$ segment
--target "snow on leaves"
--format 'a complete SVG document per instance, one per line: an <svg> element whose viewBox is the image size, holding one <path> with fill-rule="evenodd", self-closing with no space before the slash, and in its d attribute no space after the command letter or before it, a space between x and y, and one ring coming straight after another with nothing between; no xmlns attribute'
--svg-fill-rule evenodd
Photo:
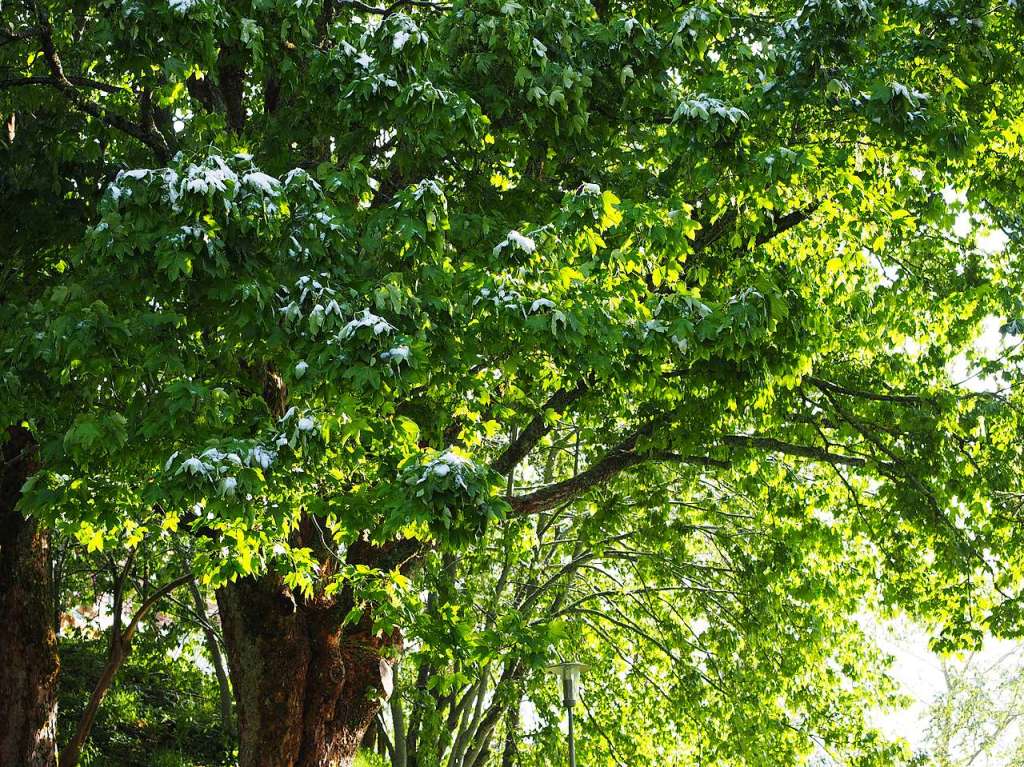
<svg viewBox="0 0 1024 767"><path fill-rule="evenodd" d="M339 334L339 338L343 340L353 337L360 329L367 328L371 331L373 336L394 332L395 328L386 320L374 314L367 307L348 323L344 326Z"/></svg>
<svg viewBox="0 0 1024 767"><path fill-rule="evenodd" d="M279 300L286 301L278 309L279 314L284 320L286 325L294 330L300 321L306 320L306 331L312 336L317 336L324 327L339 323L348 311L348 304L338 303L336 290L320 282L328 277L323 273L317 277L306 275L299 278L295 284L293 293L284 288L279 291Z"/></svg>
<svg viewBox="0 0 1024 767"><path fill-rule="evenodd" d="M508 248L520 251L527 254L533 254L536 250L536 242L530 237L522 234L516 230L511 230L503 241L494 247L492 251L494 255L499 255L504 249Z"/></svg>
<svg viewBox="0 0 1024 767"><path fill-rule="evenodd" d="M551 314L550 330L553 335L557 335L560 327L564 328L568 320L564 312L558 309L554 301L545 297L533 299L525 299L520 292L512 288L499 284L492 288L483 286L473 301L474 306L484 302L493 305L496 310L510 312L525 319L532 315L541 314Z"/></svg>
<svg viewBox="0 0 1024 767"><path fill-rule="evenodd" d="M466 476L471 475L475 468L472 462L464 456L449 449L424 463L421 476L416 480L416 484L421 484L434 477L444 477L451 476L455 484L462 488L467 490Z"/></svg>
<svg viewBox="0 0 1024 767"><path fill-rule="evenodd" d="M120 261L142 241L153 243L150 251L158 267L171 281L194 277L196 270L223 277L236 266L233 262L261 260L275 271L281 270L280 255L286 252L292 260L307 261L324 252L341 236L341 227L336 223L319 184L304 170L294 169L279 179L257 168L251 155L239 153L225 156L215 153L188 163L180 154L168 168L122 170L108 187L99 208L102 217L89 236L96 249L95 258ZM232 247L229 243L240 239L248 243L244 248ZM135 261L132 266L140 271L146 268L143 262Z"/></svg>
<svg viewBox="0 0 1024 767"><path fill-rule="evenodd" d="M168 0L168 4L171 10L177 14L182 15L186 15L191 8L197 4L200 0Z"/></svg>
<svg viewBox="0 0 1024 767"><path fill-rule="evenodd" d="M706 123L728 123L734 125L748 117L744 111L736 107L730 106L720 99L714 98L702 93L696 97L681 101L677 107L672 118L674 122L684 119L697 120Z"/></svg>
<svg viewBox="0 0 1024 767"><path fill-rule="evenodd" d="M239 153L226 158L217 154L212 154L196 162L178 164L172 167L153 169L136 169L121 171L107 190L108 197L115 203L131 198L140 186L155 189L163 200L176 212L181 212L198 198L204 201L216 199L222 204L225 211L230 211L234 205L254 200L262 206L264 198L276 198L285 190L304 189L315 194L320 191L319 185L304 170L296 169L289 172L280 180L264 172L254 165L251 155Z"/></svg>
<svg viewBox="0 0 1024 767"><path fill-rule="evenodd" d="M408 501L415 508L414 519L425 524L433 537L451 544L463 543L481 534L488 521L499 518L505 510L505 506L495 493L496 486L489 470L475 462L458 448L453 447L443 451L427 451L407 461L400 470L400 482L406 489Z"/></svg>
<svg viewBox="0 0 1024 767"><path fill-rule="evenodd" d="M292 289L282 287L278 293L279 306L276 310L286 329L303 339L314 344L304 359L296 363L293 369L295 381L305 377L314 358L320 366L342 364L350 377L374 376L358 369L383 365L396 374L403 365L411 364L413 351L407 338L398 334L398 328L369 307L353 312L352 301L359 300L351 289L345 292L350 300L343 300L338 289L327 285L328 275L323 273L316 276L306 275L298 279Z"/></svg>
<svg viewBox="0 0 1024 767"><path fill-rule="evenodd" d="M281 182L269 175L260 171L252 171L242 176L242 183L259 191L268 196L275 196L278 194Z"/></svg>
<svg viewBox="0 0 1024 767"><path fill-rule="evenodd" d="M395 363L408 362L411 354L410 346L403 344L394 347L380 354L379 357L382 361Z"/></svg>
<svg viewBox="0 0 1024 767"><path fill-rule="evenodd" d="M428 42L428 36L410 16L404 13L396 13L390 17L383 32L391 34L391 51L396 52L402 51L409 43L424 45Z"/></svg>
<svg viewBox="0 0 1024 767"><path fill-rule="evenodd" d="M283 450L297 451L320 439L320 424L312 412L301 413L293 406L277 422L277 429L267 438L260 440L229 440L207 448L197 455L184 456L177 450L164 463L164 474L173 479L182 479L192 484L198 483L199 487L211 487L218 498L230 498L242 487L250 495L258 494L266 480L265 473L281 461Z"/></svg>
<svg viewBox="0 0 1024 767"><path fill-rule="evenodd" d="M234 496L238 486L238 475L241 470L248 467L255 467L266 471L277 457L277 450L258 443L252 443L246 448L243 443L237 443L230 449L223 450L217 447L211 447L197 455L185 458L179 462L179 452L172 454L165 463L164 471L174 476L212 484L218 496L225 497Z"/></svg>

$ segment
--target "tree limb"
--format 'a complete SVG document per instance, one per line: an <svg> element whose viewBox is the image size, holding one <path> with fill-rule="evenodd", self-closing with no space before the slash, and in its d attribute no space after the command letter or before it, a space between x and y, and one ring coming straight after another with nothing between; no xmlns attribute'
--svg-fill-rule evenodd
<svg viewBox="0 0 1024 767"><path fill-rule="evenodd" d="M650 427L644 427L610 450L602 459L586 470L569 479L539 489L527 495L510 497L506 499L512 508L512 516L524 516L543 512L573 500L595 487L603 484L623 471L648 461L661 461L727 469L730 463L705 456L688 456L665 451L637 452L636 444L640 436L650 431Z"/></svg>
<svg viewBox="0 0 1024 767"><path fill-rule="evenodd" d="M452 6L445 4L428 0L398 0L385 7L372 6L359 0L334 0L337 4L354 8L363 12L388 17L403 7L416 7L441 11L450 10Z"/></svg>
<svg viewBox="0 0 1024 767"><path fill-rule="evenodd" d="M846 396L869 400L913 406L925 404L926 400L920 396L910 395L884 394L850 388L813 376L806 376L805 380L820 389L829 391Z"/></svg>
<svg viewBox="0 0 1024 767"><path fill-rule="evenodd" d="M179 577L165 584L150 595L136 611L130 623L122 634L118 628L113 634L108 659L100 678L95 686L74 734L60 754L59 767L74 767L78 764L82 748L89 737L98 710L110 687L117 672L130 652L132 640L140 622L154 605L162 598L177 588L191 581L194 576L190 573Z"/></svg>
<svg viewBox="0 0 1024 767"><path fill-rule="evenodd" d="M864 467L869 463L866 458L835 453L822 448L811 446L788 443L774 438L754 435L726 435L720 439L724 444L735 447L750 448L768 451L838 465L843 465L855 467Z"/></svg>
<svg viewBox="0 0 1024 767"><path fill-rule="evenodd" d="M508 446L505 450L492 464L491 468L503 475L510 473L551 429L545 414L549 409L560 415L588 391L590 386L586 381L581 381L571 389L561 389L553 394L543 406L541 410Z"/></svg>
<svg viewBox="0 0 1024 767"><path fill-rule="evenodd" d="M730 461L697 455L683 455L668 451L637 452L636 447L637 440L646 429L641 429L612 449L600 460L588 469L569 479L546 486L526 495L507 497L507 501L512 508L512 517L525 516L540 513L576 499L593 488L602 485L623 471L646 462L668 462L723 469L731 467ZM860 468L870 464L867 458L833 452L819 447L789 443L775 438L756 435L726 435L719 438L721 445L739 448L749 448L788 455L826 463ZM887 463L881 468L891 468Z"/></svg>
<svg viewBox="0 0 1024 767"><path fill-rule="evenodd" d="M127 88L106 83L89 78L73 76L67 76L67 81L73 85L113 94L130 92ZM33 85L39 85L60 86L59 81L52 77L33 76L29 77L15 78L0 80L0 89Z"/></svg>
<svg viewBox="0 0 1024 767"><path fill-rule="evenodd" d="M170 156L170 149L163 135L155 128L148 131L123 116L110 112L83 97L65 73L59 56L53 42L52 26L46 12L36 0L34 7L38 25L38 34L44 57L52 76L52 86L79 110L99 120L104 124L136 139L151 149L160 163L166 163Z"/></svg>

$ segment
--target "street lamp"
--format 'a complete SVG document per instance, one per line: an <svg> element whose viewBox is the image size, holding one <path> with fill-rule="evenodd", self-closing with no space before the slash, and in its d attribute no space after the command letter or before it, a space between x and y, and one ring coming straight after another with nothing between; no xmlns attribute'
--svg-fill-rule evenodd
<svg viewBox="0 0 1024 767"><path fill-rule="evenodd" d="M548 667L548 670L556 675L560 679L562 690L562 701L568 713L568 735L569 767L576 767L574 735L574 709L579 696L579 687L581 672L588 668L586 664L571 662L565 662Z"/></svg>

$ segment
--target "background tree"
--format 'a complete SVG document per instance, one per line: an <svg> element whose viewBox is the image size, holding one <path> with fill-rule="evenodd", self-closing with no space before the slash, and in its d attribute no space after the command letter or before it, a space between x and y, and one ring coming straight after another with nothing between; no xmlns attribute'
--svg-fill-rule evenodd
<svg viewBox="0 0 1024 767"><path fill-rule="evenodd" d="M37 467L37 447L29 431L21 426L7 429L0 454L0 589L0 608L4 617L4 629L0 634L0 650L5 658L20 658L22 662L4 664L0 672L0 694L5 702L5 714L0 720L0 756L5 762L26 764L30 767L53 764L55 758L56 718L57 711L56 684L59 665L52 614L48 537L35 520L25 519L16 508L23 484Z"/></svg>
<svg viewBox="0 0 1024 767"><path fill-rule="evenodd" d="M1024 694L1020 647L1013 644L1000 653L972 653L961 659L948 659L942 662L942 672L945 688L929 706L928 746L935 764L941 767L982 767L986 765L1005 765L1011 767L1022 763L1024 756L1020 734L1020 724L1024 709Z"/></svg>
<svg viewBox="0 0 1024 767"><path fill-rule="evenodd" d="M845 541L841 523L807 511L814 490L774 491L768 504L734 486L703 480L695 487L674 486L668 492L689 498L660 506L651 503L652 476L595 504L573 505L542 517L538 526L522 523L502 529L475 552L433 563L420 582L430 590L428 611L410 633L419 639L403 659L399 686L382 721L381 749L393 766L552 764L564 760L559 691L544 668L558 653L588 662L579 741L580 759L594 764L795 763L823 745L855 763L899 764L910 755L881 738L863 721L864 712L896 701L891 684L877 674L884 664L849 615L878 605L871 559Z"/></svg>
<svg viewBox="0 0 1024 767"><path fill-rule="evenodd" d="M217 633L215 626L200 624L206 619L205 598L201 617L196 617L191 598L174 590L154 601L154 594L163 583L170 560L151 542L138 544L132 551L91 552L68 536L57 535L56 561L61 669L58 729L62 759L84 765L123 767L145 764L180 767L231 763L230 709L226 717L220 706L219 680L215 669L218 652L212 653L206 639L207 632ZM142 614L129 640L126 633L134 616ZM117 623L118 605L123 619Z"/></svg>
<svg viewBox="0 0 1024 767"><path fill-rule="evenodd" d="M1020 543L1013 495L1020 466L1016 391L973 393L951 381L946 364L971 350L983 319L1019 317L1018 242L995 254L977 248L973 237L1013 200L1013 179L992 181L992 168L1019 161L1021 26L1015 7L982 2L753 4L413 2L381 7L345 0L306 3L191 0L54 4L34 0L4 7L0 112L8 115L7 200L30 200L12 238L17 256L4 276L4 423L28 423L44 467L28 482L20 509L50 523L70 524L95 547L161 528L186 538L205 582L216 586L238 712L242 766L347 764L389 691L406 632L415 626L417 565L480 545L490 526L536 526L568 505L608 498L608 515L645 515L671 530L702 483L737 485L766 505L785 487L811 488L795 507L832 514L842 542L871 553L884 604L905 604L939 619L946 646L1017 625ZM544 468L536 449L562 421L575 428L573 460ZM800 577L793 547L753 568ZM756 729L770 701L727 709ZM68 166L36 172L38 158L66 159ZM613 501L639 481L630 507ZM959 214L968 235L949 233Z"/></svg>
<svg viewBox="0 0 1024 767"><path fill-rule="evenodd" d="M95 683L73 732L61 749L58 763L68 767L73 767L79 763L82 750L92 731L97 714L119 671L132 652L136 635L161 602L177 591L194 582L195 576L190 572L161 577L161 567L140 567L137 558L140 551L145 552L141 539L134 544L121 561L109 554L102 573L108 579L107 592L110 597L110 625L107 635L108 650L104 665Z"/></svg>

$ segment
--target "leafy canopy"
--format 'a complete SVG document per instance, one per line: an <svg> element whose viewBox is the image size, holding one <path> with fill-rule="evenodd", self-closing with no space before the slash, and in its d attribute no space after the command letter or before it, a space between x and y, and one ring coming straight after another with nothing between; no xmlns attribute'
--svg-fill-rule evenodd
<svg viewBox="0 0 1024 767"><path fill-rule="evenodd" d="M975 339L993 317L1011 341L1020 328L1019 196L1022 18L1014 4L968 0L669 4L661 2L407 2L380 9L357 1L197 0L48 3L38 0L3 11L0 113L12 114L3 151L5 263L0 314L4 421L31 423L46 469L31 480L23 508L70 528L93 549L153 533L194 538L196 564L212 584L276 568L297 593L331 595L344 582L362 582L380 628L408 624L417 606L397 543L414 542L413 551L466 549L499 530L563 513L673 531L706 483L731 485L787 518L778 551L752 557L744 577L775 571L800 582L801 551L858 569L862 597L878 581L882 605L901 604L941 621L947 645L1020 626L1019 393L1010 387L975 391L950 376L950 362L962 357L982 381L1017 375L1015 350L995 363L976 354ZM788 584L808 604L835 587L817 581ZM1009 235L1005 249L980 248L977 237L997 224ZM345 556L360 536L379 546L372 562ZM789 597L765 601L765 625L789 610Z"/></svg>

